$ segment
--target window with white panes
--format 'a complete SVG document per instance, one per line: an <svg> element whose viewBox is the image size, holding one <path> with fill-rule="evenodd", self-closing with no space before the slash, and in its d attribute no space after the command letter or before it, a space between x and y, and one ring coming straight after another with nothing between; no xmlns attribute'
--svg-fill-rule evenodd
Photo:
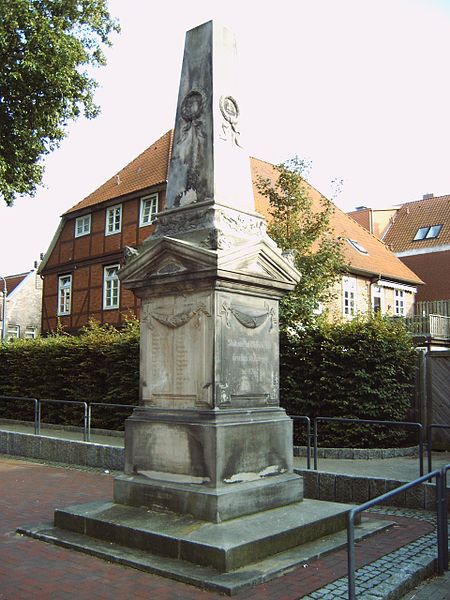
<svg viewBox="0 0 450 600"><path fill-rule="evenodd" d="M103 309L114 309L119 307L119 299L120 283L118 277L119 264L104 267L103 288Z"/></svg>
<svg viewBox="0 0 450 600"><path fill-rule="evenodd" d="M80 237L89 234L91 229L91 215L89 214L77 218L75 221L75 237Z"/></svg>
<svg viewBox="0 0 450 600"><path fill-rule="evenodd" d="M157 193L142 198L140 208L140 227L148 225L152 223L158 210L158 195Z"/></svg>
<svg viewBox="0 0 450 600"><path fill-rule="evenodd" d="M380 286L372 285L372 307L374 313L379 313L384 314L384 289Z"/></svg>
<svg viewBox="0 0 450 600"><path fill-rule="evenodd" d="M13 325L9 324L7 330L7 338L8 340L15 339L19 339L20 337L20 326L18 325Z"/></svg>
<svg viewBox="0 0 450 600"><path fill-rule="evenodd" d="M70 315L71 310L72 281L72 275L61 275L58 280L58 316Z"/></svg>
<svg viewBox="0 0 450 600"><path fill-rule="evenodd" d="M121 231L122 217L122 208L121 204L116 206L110 207L106 210L106 216L105 235L112 235Z"/></svg>
<svg viewBox="0 0 450 600"><path fill-rule="evenodd" d="M27 326L24 334L25 339L35 339L36 337L36 328L32 326Z"/></svg>
<svg viewBox="0 0 450 600"><path fill-rule="evenodd" d="M406 312L405 307L405 294L403 290L400 290L396 289L395 292L395 299L394 314L397 316L405 316Z"/></svg>
<svg viewBox="0 0 450 600"><path fill-rule="evenodd" d="M343 312L344 316L354 316L356 313L356 279L349 277L344 277L342 282L343 302Z"/></svg>

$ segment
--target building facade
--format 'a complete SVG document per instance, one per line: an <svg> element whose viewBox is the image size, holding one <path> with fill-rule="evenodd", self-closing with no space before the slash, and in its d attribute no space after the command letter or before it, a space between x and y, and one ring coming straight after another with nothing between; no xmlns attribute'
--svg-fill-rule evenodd
<svg viewBox="0 0 450 600"><path fill-rule="evenodd" d="M44 282L42 317L42 329L44 333L54 331L60 323L68 332L76 332L92 318L100 322L120 326L130 313L137 315L139 311L137 300L131 292L121 288L117 273L124 261L124 254L141 245L153 232L155 215L164 208L167 175L173 132L168 132L90 195L66 212L40 267ZM353 318L358 313L373 310L394 314L405 315L411 313L417 286L422 282L413 272L394 256L382 242L337 208L331 221L335 236L343 241L344 253L349 265L349 272L338 287L336 300L331 309L332 313L343 318ZM269 163L251 158L251 169L254 182L260 177L276 180L276 170ZM268 201L254 184L255 211L269 218ZM310 194L319 211L321 194L310 186Z"/></svg>
<svg viewBox="0 0 450 600"><path fill-rule="evenodd" d="M37 273L35 269L25 273L14 275L4 277L7 291L6 298L6 322L3 326L5 304L3 300L4 288L0 290L0 331L5 331L5 340L18 339L34 339L39 335L41 328L41 312L43 285L41 277Z"/></svg>

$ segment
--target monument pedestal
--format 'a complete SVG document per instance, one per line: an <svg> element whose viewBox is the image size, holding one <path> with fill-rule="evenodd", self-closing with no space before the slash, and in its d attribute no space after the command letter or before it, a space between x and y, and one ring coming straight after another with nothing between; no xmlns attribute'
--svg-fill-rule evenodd
<svg viewBox="0 0 450 600"><path fill-rule="evenodd" d="M163 507L184 514L190 514L201 520L218 522L300 501L303 496L303 480L293 472L291 439L292 435L292 422L279 407L251 409L232 409L225 411L166 410L154 408L138 408L126 424L125 453L125 474L116 478L114 484L114 501L120 503L159 509Z"/></svg>

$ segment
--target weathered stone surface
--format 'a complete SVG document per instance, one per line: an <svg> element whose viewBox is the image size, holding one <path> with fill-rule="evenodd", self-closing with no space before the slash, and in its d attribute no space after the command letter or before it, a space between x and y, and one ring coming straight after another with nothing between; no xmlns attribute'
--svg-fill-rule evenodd
<svg viewBox="0 0 450 600"><path fill-rule="evenodd" d="M175 123L173 146L167 188L167 205L168 209L199 203L212 201L252 212L254 206L248 157L243 150L240 135L239 91L237 87L236 44L233 34L221 25L211 21L187 32Z"/></svg>
<svg viewBox="0 0 450 600"><path fill-rule="evenodd" d="M369 481L367 478L357 477L352 477L352 501L355 503L361 503L366 502L369 498Z"/></svg>
<svg viewBox="0 0 450 600"><path fill-rule="evenodd" d="M334 474L326 473L319 473L319 496L320 500L333 501L335 500L335 485L336 477Z"/></svg>
<svg viewBox="0 0 450 600"><path fill-rule="evenodd" d="M340 476L336 475L335 486L335 496L334 500L338 502L349 503L353 501L352 496L352 483L350 477Z"/></svg>
<svg viewBox="0 0 450 600"><path fill-rule="evenodd" d="M232 571L281 551L301 545L329 534L345 529L347 512L352 506L306 499L303 503L298 503L257 514L241 517L230 522L217 524L204 522L187 515L129 507L119 504L98 502L69 507L55 512L55 526L125 546L145 550L161 555L184 559L196 564L210 566L219 571L225 572Z"/></svg>

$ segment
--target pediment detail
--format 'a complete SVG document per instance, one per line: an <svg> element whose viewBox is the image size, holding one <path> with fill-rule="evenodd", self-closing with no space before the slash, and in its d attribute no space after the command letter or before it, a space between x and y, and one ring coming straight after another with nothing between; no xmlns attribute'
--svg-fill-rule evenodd
<svg viewBox="0 0 450 600"><path fill-rule="evenodd" d="M217 254L213 251L197 247L187 242L166 237L154 241L152 240L139 249L138 254L120 270L119 275L121 280L129 287L157 277L167 277L189 272L199 271L214 268L217 263Z"/></svg>
<svg viewBox="0 0 450 600"><path fill-rule="evenodd" d="M254 243L241 246L232 250L221 252L219 258L219 269L230 270L252 276L262 277L283 283L294 285L300 280L300 274L295 268L282 254L279 248L270 240L261 240Z"/></svg>

